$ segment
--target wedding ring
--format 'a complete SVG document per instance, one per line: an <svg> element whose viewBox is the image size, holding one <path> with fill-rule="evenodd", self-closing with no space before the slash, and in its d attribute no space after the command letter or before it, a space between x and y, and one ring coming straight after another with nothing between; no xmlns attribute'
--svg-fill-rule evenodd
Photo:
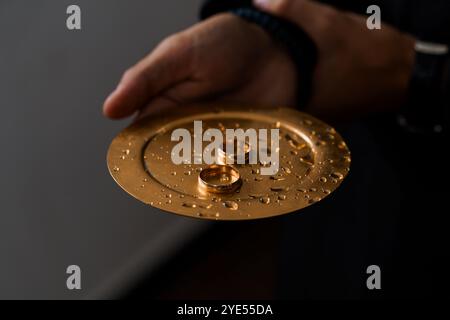
<svg viewBox="0 0 450 320"><path fill-rule="evenodd" d="M200 172L198 177L199 187L201 191L212 193L233 193L242 185L242 181L239 172L231 166L227 165L211 165Z"/></svg>
<svg viewBox="0 0 450 320"><path fill-rule="evenodd" d="M249 157L251 150L251 146L246 142L245 141L243 145L244 163L238 163L238 153L239 155L238 149L239 147L237 139L235 139L233 146L234 149L232 153L228 152L229 153L226 152L227 148L227 143L225 142L218 150L218 163L223 165L232 164L247 164L249 161Z"/></svg>

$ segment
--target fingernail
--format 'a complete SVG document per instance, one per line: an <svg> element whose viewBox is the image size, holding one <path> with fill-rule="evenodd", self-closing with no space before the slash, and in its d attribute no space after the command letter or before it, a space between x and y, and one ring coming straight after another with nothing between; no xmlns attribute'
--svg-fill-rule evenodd
<svg viewBox="0 0 450 320"><path fill-rule="evenodd" d="M265 8L269 8L278 0L253 0L254 5L258 7Z"/></svg>

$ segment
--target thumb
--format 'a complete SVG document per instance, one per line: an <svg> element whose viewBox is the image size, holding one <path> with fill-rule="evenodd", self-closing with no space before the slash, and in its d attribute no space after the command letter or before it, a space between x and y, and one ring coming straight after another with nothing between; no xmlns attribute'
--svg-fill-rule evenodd
<svg viewBox="0 0 450 320"><path fill-rule="evenodd" d="M191 66L192 56L190 38L182 35L175 35L165 40L149 55L125 73L115 91L106 99L103 109L105 115L111 118L122 118L130 115L147 105L151 99L189 77L191 70Z"/></svg>
<svg viewBox="0 0 450 320"><path fill-rule="evenodd" d="M253 0L254 5L259 9L278 17L288 20L301 28L317 43L329 31L329 27L332 27L338 12L337 10L330 6L326 5L310 0Z"/></svg>

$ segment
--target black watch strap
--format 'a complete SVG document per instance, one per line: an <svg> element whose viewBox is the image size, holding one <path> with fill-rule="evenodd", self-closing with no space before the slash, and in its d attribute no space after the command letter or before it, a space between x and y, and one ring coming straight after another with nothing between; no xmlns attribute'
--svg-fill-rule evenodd
<svg viewBox="0 0 450 320"><path fill-rule="evenodd" d="M201 12L201 18L204 19L212 15L222 12L231 12L249 22L257 24L269 33L275 39L284 45L294 62L296 66L299 81L298 86L298 103L301 108L305 107L309 102L313 89L312 84L313 74L317 61L317 49L314 43L311 39L302 29L288 21L278 18L263 12L255 8L251 5L251 1L233 0L231 1L207 1Z"/></svg>

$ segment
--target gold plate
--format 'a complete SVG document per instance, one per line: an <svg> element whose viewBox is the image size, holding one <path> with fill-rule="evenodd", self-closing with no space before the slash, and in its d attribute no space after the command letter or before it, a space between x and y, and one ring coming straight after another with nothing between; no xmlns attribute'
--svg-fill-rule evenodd
<svg viewBox="0 0 450 320"><path fill-rule="evenodd" d="M147 204L168 212L196 218L219 220L243 220L265 218L289 213L297 211L321 200L336 190L350 170L350 153L346 144L338 133L331 127L309 115L292 109L253 109L238 107L215 108L210 106L187 106L174 112L143 118L123 131L114 139L109 149L107 159L109 171L114 179L124 190L137 199ZM203 130L210 128L228 129L241 128L268 129L279 128L280 138L279 150L280 154L280 170L276 176L265 176L260 174L261 164L247 164L228 167L188 164L175 165L171 159L171 150L178 142L171 142L172 131L178 128L186 128L193 133L194 121L203 120ZM206 180L216 178L215 169L222 174L229 174L234 183L228 189L232 193L212 192L209 188L216 186Z"/></svg>

